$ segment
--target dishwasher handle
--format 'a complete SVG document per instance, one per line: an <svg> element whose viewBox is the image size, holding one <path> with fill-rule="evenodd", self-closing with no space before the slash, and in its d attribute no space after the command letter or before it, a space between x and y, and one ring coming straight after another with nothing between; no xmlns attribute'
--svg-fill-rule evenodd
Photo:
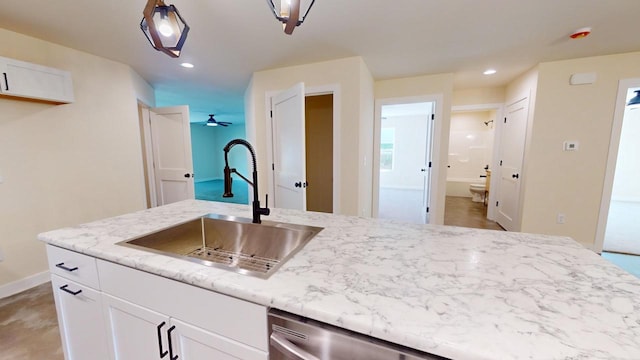
<svg viewBox="0 0 640 360"><path fill-rule="evenodd" d="M275 333L270 334L270 343L273 347L281 352L288 358L295 360L321 360L313 355L300 348L288 340L281 334Z"/></svg>

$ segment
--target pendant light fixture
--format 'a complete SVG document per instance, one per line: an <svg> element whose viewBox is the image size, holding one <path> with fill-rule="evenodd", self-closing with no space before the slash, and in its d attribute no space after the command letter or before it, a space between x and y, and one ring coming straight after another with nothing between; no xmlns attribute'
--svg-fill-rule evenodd
<svg viewBox="0 0 640 360"><path fill-rule="evenodd" d="M316 0L275 0L275 5L273 0L267 0L268 3L276 19L283 23L283 29L286 34L291 35L295 28L303 23L315 1Z"/></svg>
<svg viewBox="0 0 640 360"><path fill-rule="evenodd" d="M175 58L179 57L186 38L189 31L189 27L179 13L177 9L174 5L166 6L163 0L148 0L143 12L144 16L140 24L141 29L151 44L155 49Z"/></svg>
<svg viewBox="0 0 640 360"><path fill-rule="evenodd" d="M640 105L640 90L636 90L635 93L636 95L632 98L631 98L627 104L627 106Z"/></svg>

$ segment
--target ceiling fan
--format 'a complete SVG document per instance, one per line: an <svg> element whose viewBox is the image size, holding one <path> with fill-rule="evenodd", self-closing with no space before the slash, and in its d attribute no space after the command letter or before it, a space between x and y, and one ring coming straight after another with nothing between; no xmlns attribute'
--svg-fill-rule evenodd
<svg viewBox="0 0 640 360"><path fill-rule="evenodd" d="M205 124L207 126L221 126L225 127L232 124L231 122L217 121L214 118L214 114L209 114L209 118Z"/></svg>

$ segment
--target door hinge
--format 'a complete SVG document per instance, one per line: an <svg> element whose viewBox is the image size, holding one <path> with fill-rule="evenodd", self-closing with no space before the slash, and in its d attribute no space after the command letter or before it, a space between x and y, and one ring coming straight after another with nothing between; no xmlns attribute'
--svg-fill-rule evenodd
<svg viewBox="0 0 640 360"><path fill-rule="evenodd" d="M505 116L504 121L505 124L507 122L507 118Z"/></svg>
<svg viewBox="0 0 640 360"><path fill-rule="evenodd" d="M270 118L273 118L273 112L271 109L270 114Z"/></svg>
<svg viewBox="0 0 640 360"><path fill-rule="evenodd" d="M431 120L435 120L435 114L431 114Z"/></svg>
<svg viewBox="0 0 640 360"><path fill-rule="evenodd" d="M432 163L433 162L429 161L428 166L430 169L432 167Z"/></svg>
<svg viewBox="0 0 640 360"><path fill-rule="evenodd" d="M495 204L496 207L499 206L499 201L496 201L496 206Z"/></svg>
<svg viewBox="0 0 640 360"><path fill-rule="evenodd" d="M427 214L428 212L429 214L430 209L428 206L426 209Z"/></svg>
<svg viewBox="0 0 640 360"><path fill-rule="evenodd" d="M275 171L275 165L276 164L272 163L272 170Z"/></svg>

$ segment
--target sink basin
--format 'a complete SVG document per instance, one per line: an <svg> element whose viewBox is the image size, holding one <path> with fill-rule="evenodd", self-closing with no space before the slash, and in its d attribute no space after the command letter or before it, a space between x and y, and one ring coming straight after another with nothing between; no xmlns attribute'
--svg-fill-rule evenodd
<svg viewBox="0 0 640 360"><path fill-rule="evenodd" d="M260 224L255 224L249 219L213 214L192 220L134 239L117 243L120 245L144 250L184 259L205 265L222 268L244 274L263 278L267 278L310 241L323 228L293 224L264 221Z"/></svg>

